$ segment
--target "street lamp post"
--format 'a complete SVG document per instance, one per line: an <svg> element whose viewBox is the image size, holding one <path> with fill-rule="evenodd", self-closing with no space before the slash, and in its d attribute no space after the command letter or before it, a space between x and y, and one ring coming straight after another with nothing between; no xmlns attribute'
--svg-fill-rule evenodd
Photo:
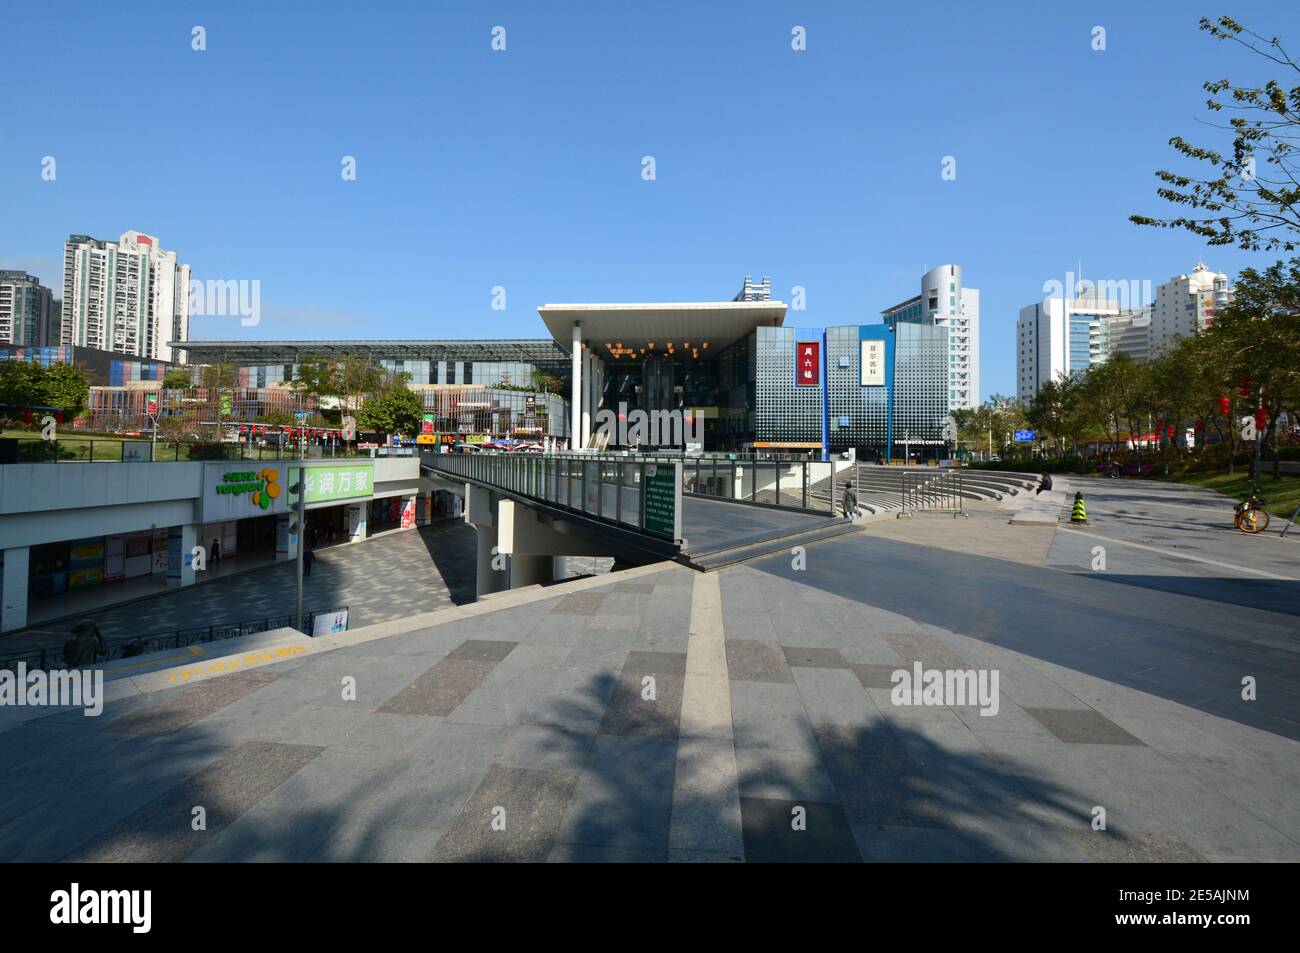
<svg viewBox="0 0 1300 953"><path fill-rule="evenodd" d="M303 585L304 553L307 537L305 523L305 460L299 459L298 480L290 488L296 493L295 514L295 533L297 545L296 560L296 598L295 629L302 632L303 606Z"/></svg>

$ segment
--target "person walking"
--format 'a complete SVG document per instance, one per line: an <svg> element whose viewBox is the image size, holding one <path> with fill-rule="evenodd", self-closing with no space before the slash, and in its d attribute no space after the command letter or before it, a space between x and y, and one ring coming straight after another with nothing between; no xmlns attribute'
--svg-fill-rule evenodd
<svg viewBox="0 0 1300 953"><path fill-rule="evenodd" d="M310 547L303 553L303 564L304 576L309 576L315 557L314 552L314 548Z"/></svg>
<svg viewBox="0 0 1300 953"><path fill-rule="evenodd" d="M209 555L209 563L215 568L220 559L220 545L218 540L214 538L211 545Z"/></svg>

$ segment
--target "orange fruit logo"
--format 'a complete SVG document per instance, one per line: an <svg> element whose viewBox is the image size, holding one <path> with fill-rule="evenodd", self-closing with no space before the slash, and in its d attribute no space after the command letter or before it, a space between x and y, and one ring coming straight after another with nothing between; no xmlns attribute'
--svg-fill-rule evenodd
<svg viewBox="0 0 1300 953"><path fill-rule="evenodd" d="M262 489L253 492L251 496L253 503L263 509L269 508L281 492L281 487L278 481L279 472L271 468L264 468L256 473L256 477L264 482Z"/></svg>

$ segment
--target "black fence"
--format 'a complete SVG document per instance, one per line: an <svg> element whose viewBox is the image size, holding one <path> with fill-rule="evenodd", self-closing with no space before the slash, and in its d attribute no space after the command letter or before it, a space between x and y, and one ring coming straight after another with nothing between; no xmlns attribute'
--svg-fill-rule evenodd
<svg viewBox="0 0 1300 953"><path fill-rule="evenodd" d="M155 462L181 462L211 460L260 460L301 459L305 450L297 442L263 446L246 443L196 443L159 441L149 444L146 438L134 441L108 438L74 437L51 440L25 436L17 438L16 463ZM307 458L337 458L370 457L371 451L336 445L307 445L306 454Z"/></svg>
<svg viewBox="0 0 1300 953"><path fill-rule="evenodd" d="M180 629L143 636L104 640L105 651L97 653L94 659L78 659L70 663L64 658L64 646L49 647L8 655L0 659L0 668L15 670L19 663L25 663L28 670L82 666L98 664L201 644L225 640L275 629L294 626L294 616L291 614L228 624ZM306 614L305 623L307 635L311 633L315 616L347 611L347 606Z"/></svg>

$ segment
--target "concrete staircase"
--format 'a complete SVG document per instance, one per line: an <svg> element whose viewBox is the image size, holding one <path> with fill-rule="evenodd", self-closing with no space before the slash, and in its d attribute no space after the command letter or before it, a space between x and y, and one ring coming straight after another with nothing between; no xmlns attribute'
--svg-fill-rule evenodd
<svg viewBox="0 0 1300 953"><path fill-rule="evenodd" d="M908 472L921 474L923 488L926 479L938 480L945 471L930 467L901 467L864 464L842 470L836 474L835 501L842 501L844 489L852 489L857 497L859 513L864 516L877 516L902 510L903 473ZM1038 475L1014 472L997 472L961 469L962 497L972 501L998 502L1015 495L1035 489L1038 483ZM830 478L810 487L810 495L819 507L830 507Z"/></svg>

